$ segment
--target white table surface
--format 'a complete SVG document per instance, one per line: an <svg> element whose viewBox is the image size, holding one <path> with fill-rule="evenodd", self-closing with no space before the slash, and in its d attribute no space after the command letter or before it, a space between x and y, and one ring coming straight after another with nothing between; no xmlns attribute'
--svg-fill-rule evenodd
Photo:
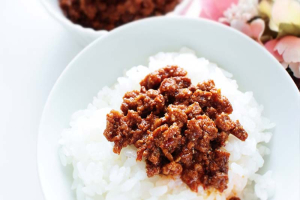
<svg viewBox="0 0 300 200"><path fill-rule="evenodd" d="M36 162L36 146L38 131L38 127L43 108L49 93L52 87L64 68L82 48L70 37L67 31L48 14L38 0L1 0L0 13L0 200L44 200L38 177Z"/></svg>
<svg viewBox="0 0 300 200"><path fill-rule="evenodd" d="M36 159L36 147L39 123L42 112L48 96L55 82L65 67L82 49L63 27L49 15L40 2L40 0L1 0L0 13L0 200L44 200L38 177ZM192 10L186 15L193 16L198 16L199 10Z"/></svg>

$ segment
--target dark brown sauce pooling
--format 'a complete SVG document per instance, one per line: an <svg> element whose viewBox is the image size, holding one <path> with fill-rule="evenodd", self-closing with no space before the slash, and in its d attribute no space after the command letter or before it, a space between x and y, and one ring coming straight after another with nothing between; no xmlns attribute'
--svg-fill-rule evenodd
<svg viewBox="0 0 300 200"><path fill-rule="evenodd" d="M59 0L60 6L67 18L73 22L82 26L92 28L96 30L111 30L119 26L129 22L148 17L152 16L156 16L163 15L167 13L172 11L181 0Z"/></svg>
<svg viewBox="0 0 300 200"><path fill-rule="evenodd" d="M228 200L242 200L238 197L232 197Z"/></svg>
<svg viewBox="0 0 300 200"><path fill-rule="evenodd" d="M183 182L187 184L193 191L197 192L199 184L206 188L212 187L222 192L227 188L228 178L228 162L230 154L220 148L225 145L230 133L242 141L246 140L248 135L238 120L235 122L230 119L229 115L233 110L231 105L227 98L221 95L221 90L215 88L214 82L211 79L195 86L191 85L191 80L186 76L187 72L181 68L174 66L167 66L146 76L141 82L141 91L129 91L124 95L121 107L121 112L113 110L107 115L107 124L104 134L108 141L114 142L113 152L119 154L123 148L129 145L134 145L137 149L137 160L140 161L144 158L146 162L146 169L148 177L156 175L180 176Z"/></svg>

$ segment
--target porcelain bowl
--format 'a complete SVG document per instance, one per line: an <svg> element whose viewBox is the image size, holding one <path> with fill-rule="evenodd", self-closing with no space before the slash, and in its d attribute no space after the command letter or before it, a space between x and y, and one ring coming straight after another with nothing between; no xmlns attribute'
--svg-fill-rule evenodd
<svg viewBox="0 0 300 200"><path fill-rule="evenodd" d="M276 183L276 192L273 200L299 200L299 149L300 95L295 85L283 67L261 46L243 34L221 24L206 20L168 17L158 17L134 22L116 29L98 39L83 50L66 68L54 86L47 101L40 124L38 144L38 166L40 179L45 196L47 200L75 200L74 194L71 190L71 184L72 170L61 165L58 154L58 141L63 129L69 127L70 118L73 112L86 108L88 104L103 86L111 86L122 74L124 70L137 65L146 64L149 56L161 51L178 51L181 47L185 46L196 51L198 56L204 57L217 64L221 67L232 73L242 91L253 91L256 100L265 107L262 114L277 124L270 144L271 153L265 161L265 166L263 170L272 170L274 179Z"/></svg>
<svg viewBox="0 0 300 200"><path fill-rule="evenodd" d="M41 0L41 2L50 15L60 23L70 34L77 42L79 44L84 47L86 46L99 37L105 35L109 32L105 30L99 30L97 31L91 28L87 28L80 26L82 25L75 24L67 18L66 17L63 13L59 5L59 0ZM190 4L192 0L181 0L181 3L176 7L174 11L167 14L167 16L180 15L181 12Z"/></svg>

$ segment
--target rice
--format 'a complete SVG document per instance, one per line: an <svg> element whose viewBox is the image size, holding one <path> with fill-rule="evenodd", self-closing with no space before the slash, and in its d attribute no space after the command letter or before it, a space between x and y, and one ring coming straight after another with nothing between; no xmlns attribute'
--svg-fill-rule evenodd
<svg viewBox="0 0 300 200"><path fill-rule="evenodd" d="M263 106L259 105L254 98L252 92L242 92L238 90L238 86L230 73L218 67L204 58L197 58L193 51L183 47L178 53L159 53L149 58L149 67L139 66L129 69L124 76L117 79L117 83L112 88L108 87L102 88L87 109L79 111L73 114L70 124L70 128L64 130L59 142L60 146L59 155L63 166L69 165L73 166L73 183L71 188L76 194L77 200L138 200L142 199L155 200L225 200L233 196L237 196L244 200L267 199L274 193L274 182L270 171L260 175L258 171L264 164L264 156L269 154L270 150L266 146L273 134L269 131L275 125L262 116ZM231 135L225 148L230 154L229 167L229 177L228 188L222 193L213 189L205 190L200 186L197 193L193 192L178 178L173 179L160 176L148 178L146 172L144 162L136 162L136 149L132 147L127 147L122 150L120 155L114 154L112 150L114 144L107 141L103 134L106 124L106 114L112 109L119 110L125 92L140 88L139 81L148 74L167 65L177 65L185 69L194 84L209 79L214 79L217 88L221 88L222 92L231 102L234 111L230 116L232 120L239 120L248 133L248 139L243 142Z"/></svg>

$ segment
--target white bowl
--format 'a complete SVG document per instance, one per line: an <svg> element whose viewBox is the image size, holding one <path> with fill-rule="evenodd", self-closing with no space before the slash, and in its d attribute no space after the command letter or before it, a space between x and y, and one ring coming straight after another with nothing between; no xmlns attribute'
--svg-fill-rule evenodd
<svg viewBox="0 0 300 200"><path fill-rule="evenodd" d="M59 0L41 0L42 3L51 16L53 16L59 23L63 25L76 40L80 45L85 46L89 44L96 39L108 33L108 31L104 30L99 30L97 31L91 28L86 28L74 23L65 17L59 5ZM182 2L176 7L174 11L168 14L168 16L175 15L179 15L183 10L192 0L182 0Z"/></svg>
<svg viewBox="0 0 300 200"><path fill-rule="evenodd" d="M117 77L121 76L124 69L141 64L146 64L149 56L161 51L178 51L182 46L186 46L196 51L198 55L206 58L216 63L221 67L233 73L242 91L253 91L256 99L265 106L264 115L277 124L270 146L272 152L266 162L265 167L272 170L277 187L274 199L279 200L287 199L292 200L299 200L299 147L300 95L295 85L289 76L279 63L262 47L246 36L221 24L205 20L181 18L168 18L162 17L143 20L126 25L111 31L111 33L100 38L83 50L66 68L52 90L45 107L40 126L38 144L38 169L43 190L47 200L75 200L74 195L71 191L71 170L63 167L59 161L58 152L58 142L62 130L69 126L70 117L74 111L86 108L88 104L101 88L106 85L110 86L116 81Z"/></svg>

